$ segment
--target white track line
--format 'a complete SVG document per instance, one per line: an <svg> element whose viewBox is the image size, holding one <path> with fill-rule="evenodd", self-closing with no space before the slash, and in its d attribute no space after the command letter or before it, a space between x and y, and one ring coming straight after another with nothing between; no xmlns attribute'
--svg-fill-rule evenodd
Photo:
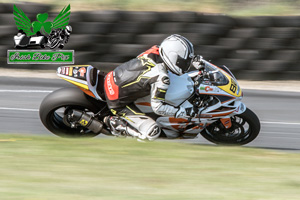
<svg viewBox="0 0 300 200"><path fill-rule="evenodd" d="M38 109L34 109L20 108L12 108L4 107L0 107L0 110L6 110L21 111L26 111L37 112L40 110Z"/></svg>
<svg viewBox="0 0 300 200"><path fill-rule="evenodd" d="M265 121L261 121L262 124L274 124L289 125L300 125L300 123L292 122L273 122Z"/></svg>
<svg viewBox="0 0 300 200"><path fill-rule="evenodd" d="M298 136L299 139L300 137L299 138L300 134L299 132L286 132L282 133L284 132L279 132L265 131L260 131L265 134L280 135L284 135L282 134L287 135L294 135Z"/></svg>
<svg viewBox="0 0 300 200"><path fill-rule="evenodd" d="M39 110L40 109L35 109L19 108L14 108L4 107L0 107L0 110L6 110L21 111L27 111L38 112ZM265 121L261 121L262 124L272 124L287 125L300 125L300 123L288 122L277 122Z"/></svg>
<svg viewBox="0 0 300 200"><path fill-rule="evenodd" d="M18 93L50 93L54 91L51 90L0 90L0 92L8 92L15 93L13 92Z"/></svg>

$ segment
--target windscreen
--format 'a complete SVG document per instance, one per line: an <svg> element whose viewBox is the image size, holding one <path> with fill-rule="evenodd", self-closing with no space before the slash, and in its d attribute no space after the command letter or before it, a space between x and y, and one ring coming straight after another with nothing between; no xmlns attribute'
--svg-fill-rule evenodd
<svg viewBox="0 0 300 200"><path fill-rule="evenodd" d="M210 64L209 62L205 62L205 70L208 76L210 82L215 85L219 86L223 85L227 85L229 82L226 76L216 67Z"/></svg>

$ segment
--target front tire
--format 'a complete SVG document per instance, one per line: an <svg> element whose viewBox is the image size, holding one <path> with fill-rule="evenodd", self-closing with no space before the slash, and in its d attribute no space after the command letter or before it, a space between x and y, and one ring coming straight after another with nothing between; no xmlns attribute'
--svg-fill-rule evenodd
<svg viewBox="0 0 300 200"><path fill-rule="evenodd" d="M67 125L64 121L64 116L69 109L75 109L83 111L87 113L96 113L102 108L107 105L103 102L97 101L86 95L82 91L77 88L62 88L51 93L47 96L45 98L42 102L39 110L40 118L43 124L49 131L58 136L63 137L94 137L100 133L95 133L83 127L73 128Z"/></svg>
<svg viewBox="0 0 300 200"><path fill-rule="evenodd" d="M208 126L208 127L200 133L207 140L216 144L227 145L243 145L249 143L255 139L258 135L260 131L260 122L258 118L254 112L247 108L246 111L241 114L231 117L232 127L227 130L220 121L215 122Z"/></svg>

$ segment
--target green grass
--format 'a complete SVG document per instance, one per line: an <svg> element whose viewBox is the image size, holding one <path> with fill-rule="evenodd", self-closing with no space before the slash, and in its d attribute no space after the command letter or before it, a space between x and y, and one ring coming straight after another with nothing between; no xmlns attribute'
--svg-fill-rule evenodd
<svg viewBox="0 0 300 200"><path fill-rule="evenodd" d="M146 199L179 200L194 199L231 200L235 199L250 200L265 200L300 199L300 154L240 147L205 146L157 141L149 143L140 143L132 139L79 139L73 140L54 137L6 135L0 134L0 200L99 200Z"/></svg>
<svg viewBox="0 0 300 200"><path fill-rule="evenodd" d="M265 16L267 15L271 16L290 15L299 15L300 13L298 8L293 6L292 4L284 3L274 3L276 4L267 5L269 4L263 5L253 6L247 7L243 7L239 9L235 10L233 10L230 14L230 15L237 16Z"/></svg>

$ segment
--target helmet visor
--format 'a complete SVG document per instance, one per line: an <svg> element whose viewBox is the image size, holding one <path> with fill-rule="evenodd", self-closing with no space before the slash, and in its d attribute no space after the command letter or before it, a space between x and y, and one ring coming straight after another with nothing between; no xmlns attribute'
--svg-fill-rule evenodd
<svg viewBox="0 0 300 200"><path fill-rule="evenodd" d="M176 65L180 68L181 68L183 73L187 72L189 70L191 63L192 59L193 58L189 57L185 59L179 56L177 58Z"/></svg>

